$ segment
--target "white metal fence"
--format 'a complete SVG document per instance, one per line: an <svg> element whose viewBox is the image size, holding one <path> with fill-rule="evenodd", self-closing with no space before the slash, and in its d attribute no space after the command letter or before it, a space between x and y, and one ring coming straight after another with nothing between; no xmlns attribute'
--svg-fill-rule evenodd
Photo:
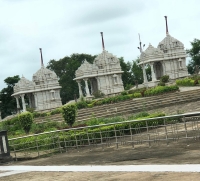
<svg viewBox="0 0 200 181"><path fill-rule="evenodd" d="M16 160L20 158L34 157L38 157L42 155L57 152L65 152L74 149L82 149L86 147L93 150L98 149L105 149L108 147L113 147L117 148L125 145L134 148L143 145L150 147L156 144L164 143L169 144L174 141L185 140L185 144L189 144L191 139L197 140L197 138L200 138L200 111L195 113L191 113L160 117L140 120L136 120L91 126L67 129L47 132L39 134L30 135L11 139L9 139L9 143L11 154Z"/></svg>

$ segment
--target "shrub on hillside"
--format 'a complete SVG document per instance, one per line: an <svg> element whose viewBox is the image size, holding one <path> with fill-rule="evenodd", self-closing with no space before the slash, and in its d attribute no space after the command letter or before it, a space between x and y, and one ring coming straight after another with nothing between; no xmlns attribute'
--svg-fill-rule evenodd
<svg viewBox="0 0 200 181"><path fill-rule="evenodd" d="M160 82L159 81L158 86L165 86L165 83L164 82Z"/></svg>
<svg viewBox="0 0 200 181"><path fill-rule="evenodd" d="M31 128L31 126L33 122L33 117L32 113L28 112L26 112L19 114L18 117L20 124L25 132L27 133L25 134L28 134Z"/></svg>
<svg viewBox="0 0 200 181"><path fill-rule="evenodd" d="M141 93L134 93L133 96L134 94L134 98L138 98L142 97Z"/></svg>
<svg viewBox="0 0 200 181"><path fill-rule="evenodd" d="M71 128L74 123L76 119L77 112L77 108L75 104L69 104L71 105L66 105L62 106L62 114L65 121Z"/></svg>
<svg viewBox="0 0 200 181"><path fill-rule="evenodd" d="M165 75L160 78L160 82L166 83L169 82L169 75Z"/></svg>
<svg viewBox="0 0 200 181"><path fill-rule="evenodd" d="M93 96L96 98L101 98L106 94L102 93L99 89L98 91L93 92Z"/></svg>
<svg viewBox="0 0 200 181"><path fill-rule="evenodd" d="M123 91L122 93L121 91L121 95L128 95L128 92L127 91Z"/></svg>
<svg viewBox="0 0 200 181"><path fill-rule="evenodd" d="M176 84L179 86L194 86L195 84L194 85L195 80L188 78L183 78L185 79L180 79L176 80Z"/></svg>
<svg viewBox="0 0 200 181"><path fill-rule="evenodd" d="M179 90L179 87L177 85L173 85L171 86L158 86L154 88L148 89L146 90L144 94L146 95L144 96L150 96L159 94L168 92L175 91Z"/></svg>

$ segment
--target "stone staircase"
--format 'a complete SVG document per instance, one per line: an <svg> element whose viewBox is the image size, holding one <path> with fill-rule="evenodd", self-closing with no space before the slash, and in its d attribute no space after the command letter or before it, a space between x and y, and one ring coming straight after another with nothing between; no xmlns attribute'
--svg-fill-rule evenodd
<svg viewBox="0 0 200 181"><path fill-rule="evenodd" d="M148 97L134 99L130 100L122 101L117 103L101 105L102 106L96 106L92 108L87 108L78 110L78 113L76 121L86 121L93 117L93 116L97 118L105 117L109 117L119 115L123 115L132 114L140 112L144 110L149 111L153 109L180 104L197 101L200 100L200 88L195 90L186 91L182 92L178 92L170 93L159 95ZM61 114L57 114L48 117L42 118L36 118L35 121L37 122L41 122L50 120L57 121L63 121L62 115Z"/></svg>

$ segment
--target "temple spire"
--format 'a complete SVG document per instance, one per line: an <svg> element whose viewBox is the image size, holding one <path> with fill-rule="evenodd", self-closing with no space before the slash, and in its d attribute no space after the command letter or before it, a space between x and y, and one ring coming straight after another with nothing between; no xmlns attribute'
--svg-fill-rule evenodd
<svg viewBox="0 0 200 181"><path fill-rule="evenodd" d="M99 32L101 33L102 41L102 47L104 51L105 49L103 36L103 32Z"/></svg>
<svg viewBox="0 0 200 181"><path fill-rule="evenodd" d="M140 38L140 34L138 32L139 38L139 46L138 48L140 51L141 54L143 50L142 47L142 43ZM145 45L144 43L143 48Z"/></svg>
<svg viewBox="0 0 200 181"><path fill-rule="evenodd" d="M166 25L166 34L167 36L169 32L168 31L167 17L168 16L163 16L165 17Z"/></svg>
<svg viewBox="0 0 200 181"><path fill-rule="evenodd" d="M43 62L42 49L43 48L39 48L41 56L41 67L45 66L44 65Z"/></svg>

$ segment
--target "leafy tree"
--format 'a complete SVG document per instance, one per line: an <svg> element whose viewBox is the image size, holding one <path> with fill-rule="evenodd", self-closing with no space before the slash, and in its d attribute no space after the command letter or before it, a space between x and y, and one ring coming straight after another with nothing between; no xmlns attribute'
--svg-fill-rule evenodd
<svg viewBox="0 0 200 181"><path fill-rule="evenodd" d="M138 57L136 60L133 60L133 64L131 70L133 75L133 79L134 81L137 80L138 82L138 84L142 84L143 82L143 71L141 66L137 64L141 61L140 60ZM151 75L151 68L148 64L145 68L147 77L147 80L150 81L152 80Z"/></svg>
<svg viewBox="0 0 200 181"><path fill-rule="evenodd" d="M20 123L20 124L25 132L27 133L25 134L28 134L31 128L31 126L33 122L33 117L32 113L28 112L23 112L25 113L22 113L18 115L18 119Z"/></svg>
<svg viewBox="0 0 200 181"><path fill-rule="evenodd" d="M127 85L133 84L132 74L131 69L132 65L131 62L127 62L127 63L125 62L123 57L121 57L120 59L119 57L120 64L122 71L124 71L122 75L122 79L124 87L129 86Z"/></svg>
<svg viewBox="0 0 200 181"><path fill-rule="evenodd" d="M11 77L7 77L4 81L7 85L7 87L2 89L0 93L0 100L1 102L0 107L2 118L6 118L5 117L12 114L12 112L16 112L17 111L16 108L16 102L15 98L11 96L13 93L13 88L16 83L20 80L19 75L18 75Z"/></svg>
<svg viewBox="0 0 200 181"><path fill-rule="evenodd" d="M69 126L70 126L71 128L74 123L76 119L77 112L77 108L75 104L69 104L71 105L66 105L62 106L62 114L64 119Z"/></svg>
<svg viewBox="0 0 200 181"><path fill-rule="evenodd" d="M190 41L192 48L185 51L187 52L187 53L191 58L187 67L188 67L188 71L190 74L194 74L195 70L195 66L197 65L200 66L200 40L198 39L194 39L191 43Z"/></svg>
<svg viewBox="0 0 200 181"><path fill-rule="evenodd" d="M94 60L96 56L94 56L87 54L72 54L71 56L67 56L57 61L55 60L50 60L47 67L48 68L56 73L59 78L59 82L61 86L62 87L60 92L62 103L64 104L69 101L74 99L74 94L76 94L78 98L79 91L78 90L78 84L73 80L75 77L75 71L81 66L82 62L86 59L89 63L93 63Z"/></svg>

